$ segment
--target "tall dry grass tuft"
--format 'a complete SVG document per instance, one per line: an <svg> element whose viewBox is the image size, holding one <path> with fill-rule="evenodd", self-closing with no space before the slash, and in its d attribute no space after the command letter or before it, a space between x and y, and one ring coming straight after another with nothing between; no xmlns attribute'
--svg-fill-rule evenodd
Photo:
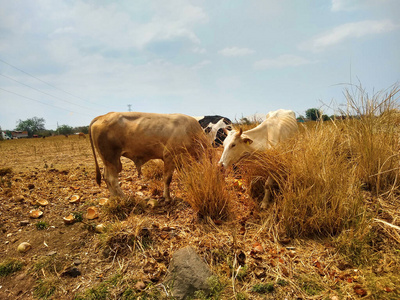
<svg viewBox="0 0 400 300"><path fill-rule="evenodd" d="M381 91L371 96L360 86L345 90L348 106L347 111L341 113L345 113L349 118L343 127L343 133L346 137L352 162L356 167L357 171L357 175L363 182L365 188L372 191L377 195L381 193L390 192L399 187L398 172L399 174L399 146L399 136L400 114L397 103L399 91L399 86L394 86L388 90Z"/></svg>
<svg viewBox="0 0 400 300"><path fill-rule="evenodd" d="M400 166L399 143L399 134L400 114L395 106L399 89L395 87L386 93L381 92L369 97L362 88L357 89L358 95L350 97L350 92L346 92L349 110L346 118L327 122L310 123L304 126L296 138L280 145L276 149L256 154L244 162L247 181L253 183L252 196L262 198L263 184L269 176L273 177L278 188L274 190L274 202L270 208L265 228L278 227L293 236L326 235L336 235L345 230L352 230L353 234L341 235L339 241L344 245L353 236L359 236L360 249L373 238L369 226L388 202L366 199L366 193L373 192L372 196L391 199L391 209L397 201L399 182L398 175ZM392 220L397 219L392 210L386 209ZM254 182L260 183L254 187Z"/></svg>
<svg viewBox="0 0 400 300"><path fill-rule="evenodd" d="M282 191L279 201L281 202L281 214L285 228L292 235L311 235L316 234L333 235L339 232L357 216L364 213L362 203L362 197L360 187L360 182L356 175L356 169L353 165L349 164L347 151L343 151L344 142L341 129L333 123L317 123L314 128L308 129L298 138L293 148L289 171L286 181L280 184Z"/></svg>
<svg viewBox="0 0 400 300"><path fill-rule="evenodd" d="M219 158L216 152L209 148L200 154L197 159L190 156L185 156L180 159L179 163L179 167L177 171L177 177L182 185L185 192L185 201L190 204L199 217L204 218L210 218L213 220L228 220L231 215L231 205L236 196L233 191L228 189L225 182L225 175L217 165Z"/></svg>
<svg viewBox="0 0 400 300"><path fill-rule="evenodd" d="M254 183L255 181L264 183L270 175L278 188L273 191L275 205L272 209L275 217L268 219L272 226L279 224L289 234L293 236L305 236L318 234L331 235L339 231L356 215L360 212L361 195L360 190L360 184L354 174L355 170L349 165L346 152L340 151L343 143L341 135L341 130L332 124L315 123L315 127L306 128L296 138L281 144L275 149L256 154L250 158L252 162L246 173L247 181ZM253 192L261 191L260 199L263 195L263 184L256 189L252 188Z"/></svg>

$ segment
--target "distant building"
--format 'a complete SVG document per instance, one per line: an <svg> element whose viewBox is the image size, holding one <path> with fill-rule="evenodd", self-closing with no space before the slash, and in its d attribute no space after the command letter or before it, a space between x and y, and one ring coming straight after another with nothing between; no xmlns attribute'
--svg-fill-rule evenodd
<svg viewBox="0 0 400 300"><path fill-rule="evenodd" d="M15 139L24 138L28 138L28 131L14 131L10 134L12 134L12 138Z"/></svg>

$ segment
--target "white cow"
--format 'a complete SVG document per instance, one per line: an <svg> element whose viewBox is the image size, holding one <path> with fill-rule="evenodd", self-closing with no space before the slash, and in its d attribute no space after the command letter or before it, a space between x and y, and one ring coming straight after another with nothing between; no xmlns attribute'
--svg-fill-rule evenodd
<svg viewBox="0 0 400 300"><path fill-rule="evenodd" d="M228 167L256 151L263 151L273 147L280 142L293 136L297 132L298 128L294 112L290 110L280 109L279 110L270 112L266 115L266 120L256 127L250 130L243 132L241 128L237 131L233 130L227 136L223 144L224 148L219 164L225 167ZM273 184L271 176L267 181L265 191L265 196L261 203L262 208L266 207L270 197L270 186Z"/></svg>

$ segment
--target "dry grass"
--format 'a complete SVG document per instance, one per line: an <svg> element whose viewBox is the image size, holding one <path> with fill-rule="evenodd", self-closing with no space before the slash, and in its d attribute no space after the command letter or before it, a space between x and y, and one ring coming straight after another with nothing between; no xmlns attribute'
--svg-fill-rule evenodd
<svg viewBox="0 0 400 300"><path fill-rule="evenodd" d="M185 201L188 202L200 218L210 218L213 220L228 220L232 213L232 204L235 198L233 191L227 188L225 181L225 175L217 165L219 159L216 152L211 149L206 149L197 159L190 156L183 156L179 164L177 175L178 179L181 183L187 195Z"/></svg>
<svg viewBox="0 0 400 300"><path fill-rule="evenodd" d="M341 120L305 124L295 138L270 151L255 154L252 160L243 161L236 172L222 174L216 164L221 154L221 149L209 149L199 160L187 159L174 176L171 188L176 197L172 203L160 203L155 207L146 205L147 199L160 199L162 164L150 162L143 167L144 176L140 179L136 177L133 163L127 163L124 159L120 180L123 190L132 198L110 200L109 204L101 209L100 218L90 222L105 224L106 230L101 234L97 234L78 224L67 226L58 220L72 209L66 198L72 193L82 192L86 201L73 209L83 211L100 197L107 197L108 191L104 185L100 188L95 185L93 161L87 141L54 137L43 140L5 141L0 144L0 164L12 169L12 173L5 171L3 175L4 184L0 185L0 197L4 198L2 216L14 219L0 224L5 231L28 237L36 235L35 240L51 242L66 239L56 250L60 262L71 265L71 257L81 257L84 276L59 280L56 284L48 284L60 271L58 265L36 264L32 254L42 257L50 249L34 247L30 253L25 254L23 270L1 279L10 281L26 269L32 269L35 264L43 284L37 284L36 290L59 298L75 295L76 299L85 299L99 295L111 299L168 299L160 288L173 253L181 247L191 245L210 267L222 285L211 299L359 299L364 291L369 299L397 299L400 295L399 265L400 225L398 171L400 165L398 144L400 119L394 106L398 89L386 93L379 93L370 97L364 94L349 99L352 109L348 113L354 117ZM34 199L40 196L52 200L52 206L46 209L45 214L50 225L56 225L57 230L33 230L18 225L32 206L28 204L10 203L11 193L21 193ZM269 208L263 212L254 205L255 199L263 197L263 183L269 175L276 181ZM133 287L140 280L146 284L145 290L137 290ZM3 251L1 262L6 260L10 252ZM67 234L79 243L75 244L65 238ZM32 191L27 188L32 182L36 186ZM1 249L8 247L2 239ZM243 187L237 184L237 178L243 182ZM49 239L48 234L54 234L55 238Z"/></svg>
<svg viewBox="0 0 400 300"><path fill-rule="evenodd" d="M361 103L357 102L347 93L350 103L357 115L345 120L339 120L305 126L296 138L282 144L278 148L261 153L256 153L248 159L241 163L248 183L254 187L250 190L253 197L262 199L264 191L263 187L268 176L272 176L279 188L275 190L275 201L270 210L274 214L268 218L269 226L278 226L277 231L284 229L292 236L336 235L346 228L365 228L378 213L375 209L384 205L393 207L385 212L391 215L391 220L395 219L393 205L396 201L395 196L398 192L398 170L400 165L399 146L399 131L396 126L400 123L399 113L394 107L399 88L393 88L388 94L379 93L370 98L360 90ZM365 197L369 191L383 199L372 208ZM396 230L392 227L392 235L397 237Z"/></svg>

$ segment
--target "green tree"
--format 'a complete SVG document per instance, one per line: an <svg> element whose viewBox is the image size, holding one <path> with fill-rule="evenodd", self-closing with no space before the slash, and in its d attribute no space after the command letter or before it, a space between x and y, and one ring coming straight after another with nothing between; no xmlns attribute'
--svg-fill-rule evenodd
<svg viewBox="0 0 400 300"><path fill-rule="evenodd" d="M78 126L80 127L75 127L73 128L73 132L76 133L82 132L83 133L88 134L88 132L89 126Z"/></svg>
<svg viewBox="0 0 400 300"><path fill-rule="evenodd" d="M28 131L28 132L29 137L33 137L32 136L40 131L45 129L45 125L44 127L45 122L44 118L33 117L24 121L20 119L17 123L16 131Z"/></svg>
<svg viewBox="0 0 400 300"><path fill-rule="evenodd" d="M58 133L64 135L72 134L73 132L73 128L70 126L66 125L62 125L58 127L57 130Z"/></svg>
<svg viewBox="0 0 400 300"><path fill-rule="evenodd" d="M316 108L311 108L307 110L306 110L305 114L307 119L314 121L319 120L322 115L321 111Z"/></svg>

